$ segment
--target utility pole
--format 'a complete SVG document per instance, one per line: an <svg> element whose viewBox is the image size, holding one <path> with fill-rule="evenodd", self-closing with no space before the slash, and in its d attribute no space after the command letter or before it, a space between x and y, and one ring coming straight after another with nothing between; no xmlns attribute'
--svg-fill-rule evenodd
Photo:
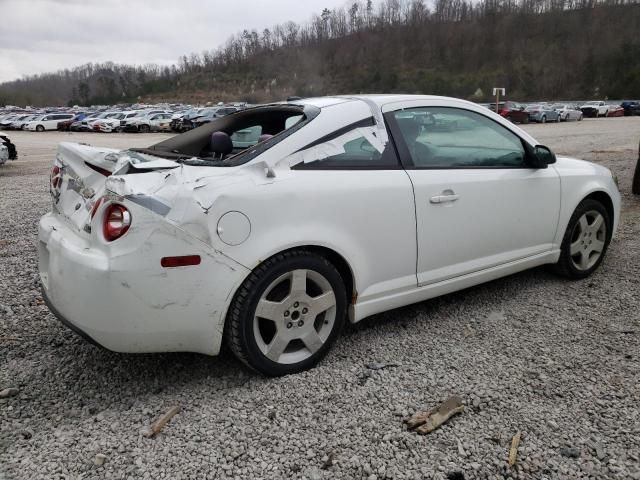
<svg viewBox="0 0 640 480"><path fill-rule="evenodd" d="M640 195L640 144L639 142L638 158L632 183L632 192L633 194Z"/></svg>
<svg viewBox="0 0 640 480"><path fill-rule="evenodd" d="M493 90L493 94L496 98L496 105L495 109L496 113L499 113L499 106L498 106L501 93L504 98L506 96L506 92L505 88L498 88L494 87Z"/></svg>

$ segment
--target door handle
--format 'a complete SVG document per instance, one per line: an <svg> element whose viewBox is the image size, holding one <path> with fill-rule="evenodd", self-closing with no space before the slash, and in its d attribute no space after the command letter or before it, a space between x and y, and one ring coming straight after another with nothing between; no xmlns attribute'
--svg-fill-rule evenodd
<svg viewBox="0 0 640 480"><path fill-rule="evenodd" d="M452 193L450 194L449 193L442 195L438 195L430 198L430 203L434 204L438 204L457 201L459 199L459 195Z"/></svg>

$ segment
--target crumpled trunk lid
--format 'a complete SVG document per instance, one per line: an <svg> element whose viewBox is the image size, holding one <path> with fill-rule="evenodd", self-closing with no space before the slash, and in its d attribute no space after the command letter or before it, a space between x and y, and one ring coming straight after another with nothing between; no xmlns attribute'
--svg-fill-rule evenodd
<svg viewBox="0 0 640 480"><path fill-rule="evenodd" d="M106 180L116 168L117 150L105 148L97 148L86 145L65 142L59 144L57 153L51 173L50 184L50 192L53 204L53 211L81 233L90 234L91 212L96 202L104 193Z"/></svg>

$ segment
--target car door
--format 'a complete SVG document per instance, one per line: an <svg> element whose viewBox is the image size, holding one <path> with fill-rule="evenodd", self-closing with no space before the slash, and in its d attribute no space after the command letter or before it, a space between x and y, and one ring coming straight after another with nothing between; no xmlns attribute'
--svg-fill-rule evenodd
<svg viewBox="0 0 640 480"><path fill-rule="evenodd" d="M417 270L418 284L422 286L458 277L547 252L551 249L557 226L560 206L560 179L554 168L535 169L527 165L528 154L522 139L512 130L481 112L463 108L442 106L414 106L410 108L396 108L385 113L401 158L413 184L415 199L418 249Z"/></svg>
<svg viewBox="0 0 640 480"><path fill-rule="evenodd" d="M358 288L358 304L363 305L416 288L416 247L414 201L410 179L400 164L392 144L381 144L373 118L367 118L334 131L314 141L294 154L291 159L295 191L305 192L302 197L293 191L288 202L301 211L308 211L319 229L328 231L332 241L348 254ZM282 206L283 213L290 207ZM379 311L380 305L370 311Z"/></svg>

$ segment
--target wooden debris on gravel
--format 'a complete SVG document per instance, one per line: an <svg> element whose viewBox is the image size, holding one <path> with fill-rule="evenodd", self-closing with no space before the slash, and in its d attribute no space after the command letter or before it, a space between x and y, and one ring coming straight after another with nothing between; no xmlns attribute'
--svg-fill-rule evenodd
<svg viewBox="0 0 640 480"><path fill-rule="evenodd" d="M161 432L162 430L173 416L177 414L180 410L180 406L174 406L156 420L144 434L145 437L150 438Z"/></svg>
<svg viewBox="0 0 640 480"><path fill-rule="evenodd" d="M509 454L508 462L509 466L515 466L517 459L517 453L518 449L521 439L521 432L519 431L513 436L510 449Z"/></svg>
<svg viewBox="0 0 640 480"><path fill-rule="evenodd" d="M428 411L418 412L406 421L408 428L422 434L426 434L435 430L455 415L464 412L464 406L461 398L457 396L452 396L438 406Z"/></svg>

